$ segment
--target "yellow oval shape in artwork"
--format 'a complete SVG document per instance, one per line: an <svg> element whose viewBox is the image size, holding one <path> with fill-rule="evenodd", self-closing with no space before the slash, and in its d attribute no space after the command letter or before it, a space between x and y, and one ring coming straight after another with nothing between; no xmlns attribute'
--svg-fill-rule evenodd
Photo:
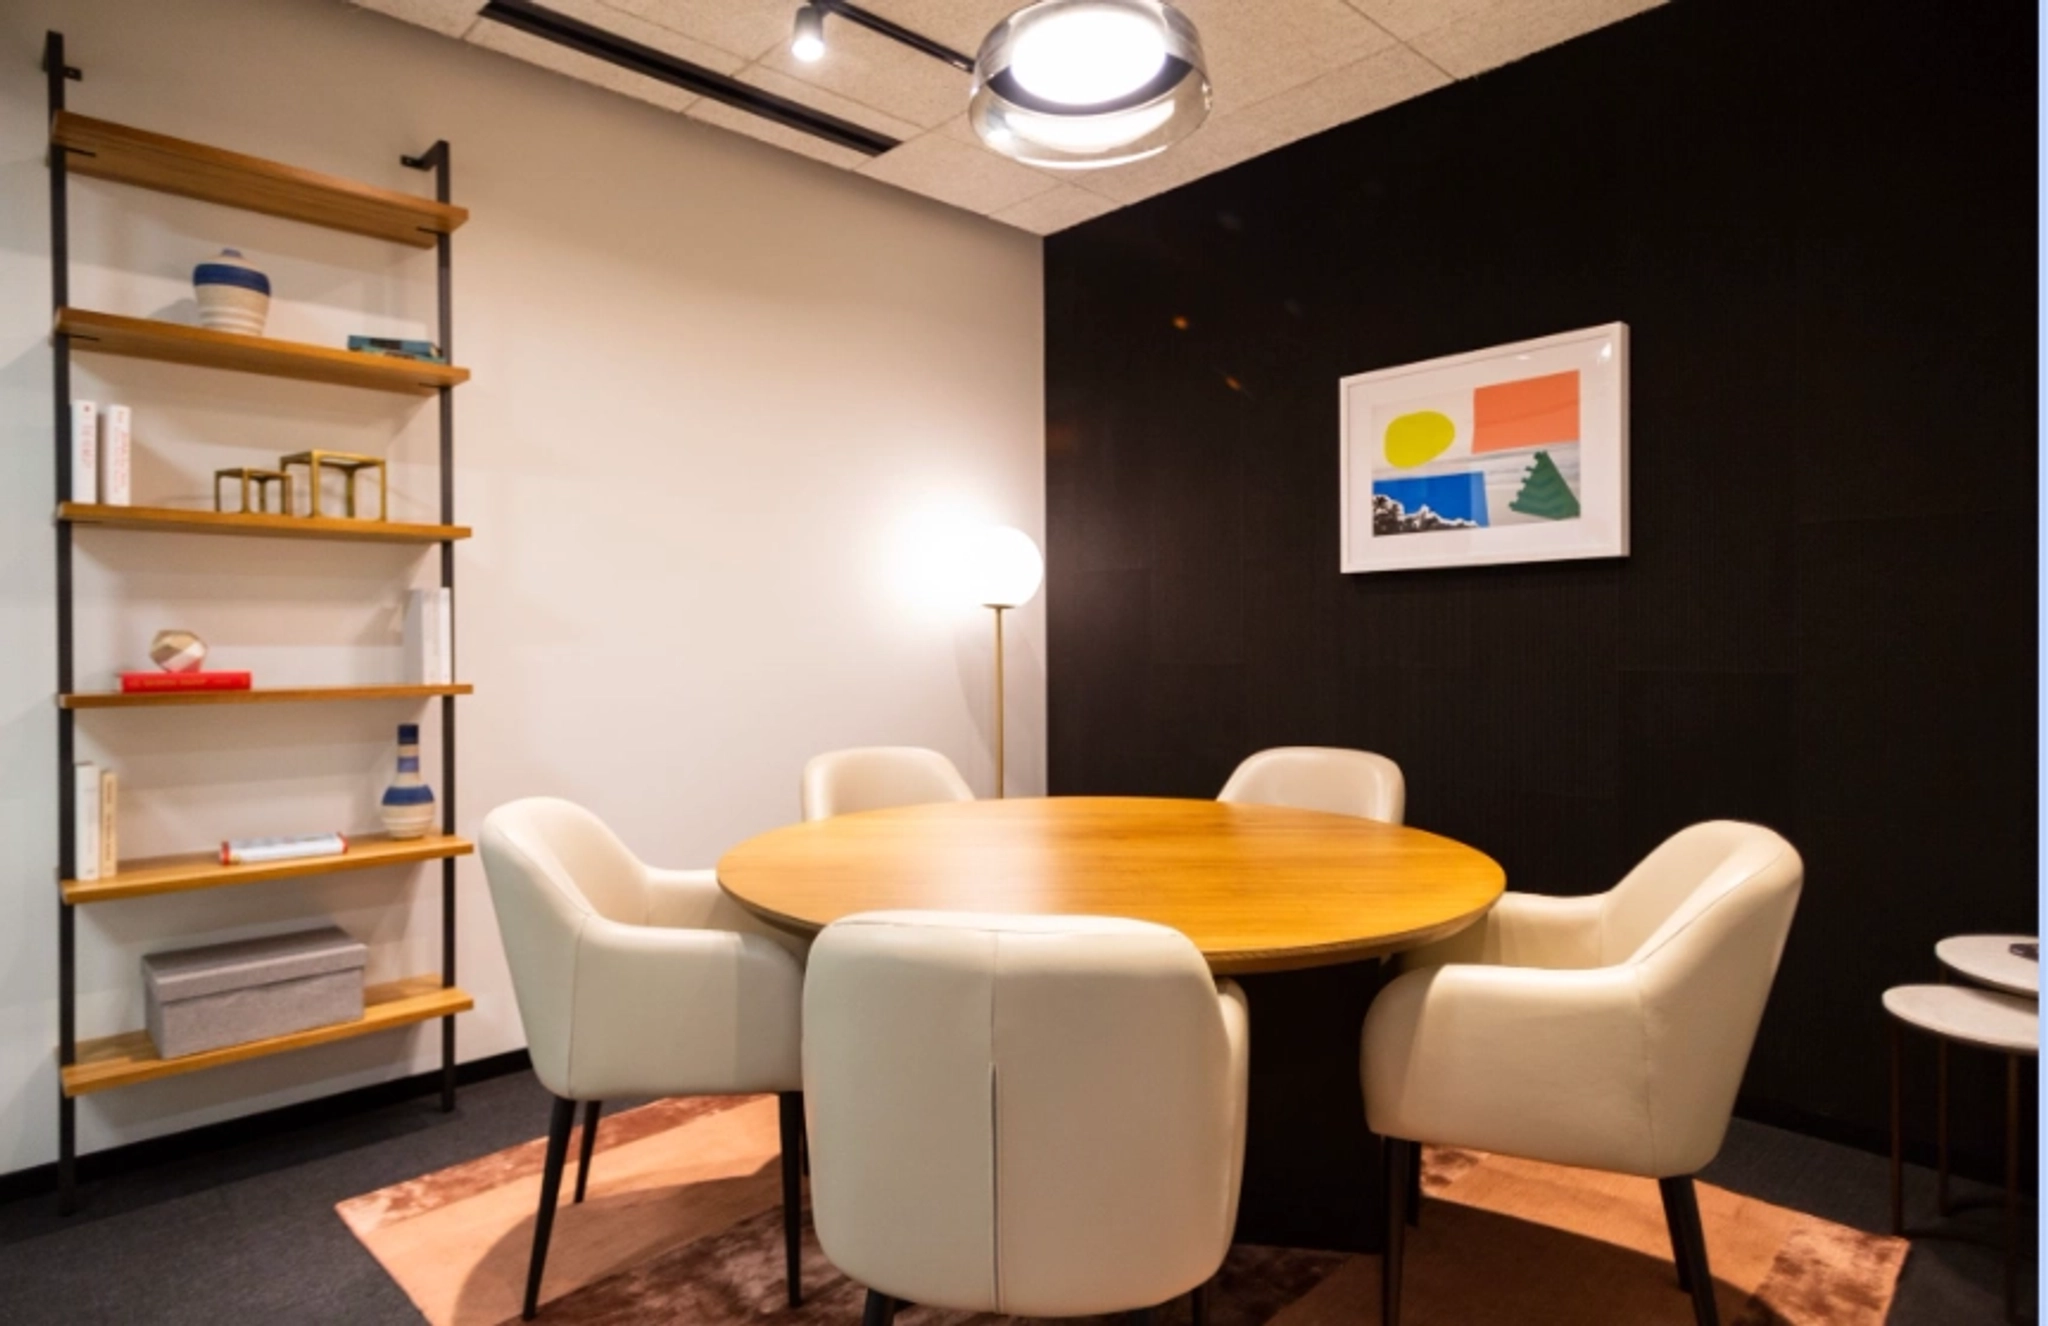
<svg viewBox="0 0 2048 1326"><path fill-rule="evenodd" d="M1449 416L1437 411L1418 411L1397 416L1387 425L1384 437L1384 448L1387 461L1397 468L1415 467L1434 459L1450 447L1456 436L1456 426Z"/></svg>

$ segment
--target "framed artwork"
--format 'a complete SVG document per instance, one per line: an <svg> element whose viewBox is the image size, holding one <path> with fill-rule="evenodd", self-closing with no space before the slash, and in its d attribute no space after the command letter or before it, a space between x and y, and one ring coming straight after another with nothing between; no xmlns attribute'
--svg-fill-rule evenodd
<svg viewBox="0 0 2048 1326"><path fill-rule="evenodd" d="M1619 556L1628 554L1627 327L1618 323L1352 376L1341 380L1341 571L1348 573Z"/></svg>

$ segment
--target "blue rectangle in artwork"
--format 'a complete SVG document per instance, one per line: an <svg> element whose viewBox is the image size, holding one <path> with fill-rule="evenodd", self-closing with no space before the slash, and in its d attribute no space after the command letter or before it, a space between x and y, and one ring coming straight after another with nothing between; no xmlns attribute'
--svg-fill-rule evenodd
<svg viewBox="0 0 2048 1326"><path fill-rule="evenodd" d="M1374 535L1488 526L1485 475L1478 470L1411 478L1375 479L1373 486L1375 501Z"/></svg>

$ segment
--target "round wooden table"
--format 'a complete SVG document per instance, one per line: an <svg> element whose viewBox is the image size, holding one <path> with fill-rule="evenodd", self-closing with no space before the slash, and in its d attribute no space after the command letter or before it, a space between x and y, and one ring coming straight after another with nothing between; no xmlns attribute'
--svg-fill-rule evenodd
<svg viewBox="0 0 2048 1326"><path fill-rule="evenodd" d="M1480 917L1503 892L1504 872L1488 856L1452 840L1411 828L1320 812L1212 801L1079 797L929 804L846 815L771 831L733 848L717 865L719 883L743 906L776 925L808 933L859 911L907 909L1115 916L1158 922L1187 934L1219 974L1286 971L1383 956L1455 933Z"/></svg>
<svg viewBox="0 0 2048 1326"><path fill-rule="evenodd" d="M777 926L808 934L855 912L903 909L1120 916L1166 924L1189 936L1219 974L1243 975L1252 1018L1250 1104L1238 1240L1244 1242L1375 1251L1381 1243L1380 1148L1365 1127L1358 1063L1361 1020L1385 977L1378 959L1454 933L1481 918L1504 891L1502 867L1474 848L1420 830L1321 812L1211 801L1091 797L958 802L857 813L773 830L732 848L716 866L720 884L738 903Z"/></svg>

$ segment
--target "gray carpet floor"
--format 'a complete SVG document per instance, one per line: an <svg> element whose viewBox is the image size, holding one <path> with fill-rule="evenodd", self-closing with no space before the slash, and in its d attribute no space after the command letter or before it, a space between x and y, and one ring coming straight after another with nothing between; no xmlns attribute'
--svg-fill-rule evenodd
<svg viewBox="0 0 2048 1326"><path fill-rule="evenodd" d="M399 1103L349 1118L189 1156L85 1186L83 1210L68 1218L55 1215L53 1198L37 1196L0 1204L0 1320L11 1326L102 1323L213 1326L252 1322L380 1324L422 1322L403 1294L347 1231L331 1208L344 1199L524 1141L545 1131L547 1096L528 1073L466 1086L454 1115L443 1115L428 1099ZM1738 1120L1708 1181L1859 1228L1881 1230L1888 1219L1887 1161L1877 1156ZM1995 1191L1963 1182L1958 1191L1987 1204L1941 1223L1944 1236L1916 1238L1891 1319L1895 1326L1956 1326L2003 1321L2000 1214ZM1914 1171L1908 1197L1926 1225L1933 1211L1933 1175ZM2024 1292L2033 1294L2035 1264L2022 1266Z"/></svg>

